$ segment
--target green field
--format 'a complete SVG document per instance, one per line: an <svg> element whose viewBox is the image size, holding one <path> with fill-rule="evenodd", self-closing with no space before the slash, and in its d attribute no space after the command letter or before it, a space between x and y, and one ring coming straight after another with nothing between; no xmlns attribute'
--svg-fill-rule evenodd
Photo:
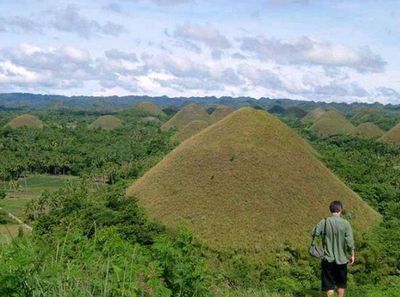
<svg viewBox="0 0 400 297"><path fill-rule="evenodd" d="M0 182L0 189L6 190L7 196L5 199L0 201L0 207L20 218L23 218L25 206L31 199L39 196L44 190L54 191L66 185L71 182L76 182L79 178L71 176L60 176L37 175L19 179L17 185L12 185L7 182Z"/></svg>
<svg viewBox="0 0 400 297"><path fill-rule="evenodd" d="M20 178L17 183L4 182L0 182L0 189L5 190L7 194L6 198L0 201L0 208L1 208L17 217L23 221L25 220L25 209L27 204L34 198L40 196L43 191L55 191L60 188L67 185L69 183L76 183L79 178L72 176L61 176L39 175L35 175L24 178ZM16 224L0 225L0 242L11 237L13 237L18 233L19 225L16 221Z"/></svg>

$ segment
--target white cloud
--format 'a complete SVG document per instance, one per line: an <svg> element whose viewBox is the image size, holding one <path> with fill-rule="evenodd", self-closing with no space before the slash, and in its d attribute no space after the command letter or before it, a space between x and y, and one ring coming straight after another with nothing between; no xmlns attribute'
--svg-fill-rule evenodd
<svg viewBox="0 0 400 297"><path fill-rule="evenodd" d="M69 5L64 8L56 10L52 12L53 16L53 20L51 22L51 27L59 31L69 32L76 34L81 37L88 39L94 36L98 35L102 35L117 36L124 32L124 28L119 24L113 22L107 21L106 23L102 24L94 20L89 19L80 13L80 9L74 5Z"/></svg>
<svg viewBox="0 0 400 297"><path fill-rule="evenodd" d="M115 60L120 60L132 62L137 62L138 60L136 53L131 52L127 52L121 51L117 49L113 49L105 51L105 54L108 59Z"/></svg>
<svg viewBox="0 0 400 297"><path fill-rule="evenodd" d="M146 1L151 2L159 6L175 6L184 4L192 2L192 0L142 0L142 1ZM141 0L134 0L136 1L140 1Z"/></svg>
<svg viewBox="0 0 400 297"><path fill-rule="evenodd" d="M29 17L15 16L11 16L7 17L0 17L0 32L26 33L42 33L44 25L40 22L34 19Z"/></svg>
<svg viewBox="0 0 400 297"><path fill-rule="evenodd" d="M232 46L230 41L216 28L209 24L201 25L188 22L177 27L173 35L174 37L190 44L192 43L204 45L214 50L218 50L230 48Z"/></svg>
<svg viewBox="0 0 400 297"><path fill-rule="evenodd" d="M369 47L363 47L356 50L340 45L334 44L327 42L318 42L307 37L303 37L293 41L286 41L278 39L268 39L264 37L246 37L240 39L241 49L246 52L253 54L258 58L265 61L273 61L279 64L298 65L305 65L329 67L344 67L352 69L362 73L373 72L383 72L386 64L380 56L372 52Z"/></svg>

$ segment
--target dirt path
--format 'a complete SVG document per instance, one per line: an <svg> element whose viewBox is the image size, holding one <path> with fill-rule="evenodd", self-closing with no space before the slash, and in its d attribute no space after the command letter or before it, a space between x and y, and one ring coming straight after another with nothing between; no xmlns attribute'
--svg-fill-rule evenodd
<svg viewBox="0 0 400 297"><path fill-rule="evenodd" d="M21 226L30 231L32 231L32 227L26 224L20 219L11 213L7 212L8 216L20 224ZM5 210L4 209L0 207L1 210Z"/></svg>

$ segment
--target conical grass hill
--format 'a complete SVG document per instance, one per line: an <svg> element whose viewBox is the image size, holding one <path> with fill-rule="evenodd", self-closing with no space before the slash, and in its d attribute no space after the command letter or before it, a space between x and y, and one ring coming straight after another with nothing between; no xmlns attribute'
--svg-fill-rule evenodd
<svg viewBox="0 0 400 297"><path fill-rule="evenodd" d="M161 108L160 108L154 104L149 102L143 102L136 105L135 105L133 109L138 112L140 112L149 115L157 116L161 115L165 115Z"/></svg>
<svg viewBox="0 0 400 297"><path fill-rule="evenodd" d="M40 119L35 116L27 114L23 114L23 115L18 116L10 121L7 125L8 126L14 129L25 127L30 128L43 128L44 124Z"/></svg>
<svg viewBox="0 0 400 297"><path fill-rule="evenodd" d="M121 128L123 125L122 121L118 118L114 116L110 115L104 115L106 116L102 116L96 119L89 127L92 128L96 129L97 128L101 128L107 130L111 130Z"/></svg>
<svg viewBox="0 0 400 297"><path fill-rule="evenodd" d="M220 120L221 120L234 111L234 109L228 106L220 105L218 105L215 109L210 116L211 122L214 123Z"/></svg>
<svg viewBox="0 0 400 297"><path fill-rule="evenodd" d="M327 113L327 111L321 108L316 108L314 109L308 113L302 118L302 122L305 123L313 123L319 119L326 111Z"/></svg>
<svg viewBox="0 0 400 297"><path fill-rule="evenodd" d="M400 145L400 122L381 137L381 140L387 143L396 144Z"/></svg>
<svg viewBox="0 0 400 297"><path fill-rule="evenodd" d="M380 113L381 112L377 109L371 108L363 108L365 109L361 109L352 117L352 121L355 122L359 122L365 120L363 119L367 119L372 115Z"/></svg>
<svg viewBox="0 0 400 297"><path fill-rule="evenodd" d="M287 242L296 247L304 247L309 244L312 227L322 218L329 215L328 206L331 201L338 199L342 200L347 210L352 211L352 222L358 230L367 230L379 220L379 215L347 187L316 158L315 152L307 142L278 119L268 113L250 108L242 108L182 143L159 163L133 184L127 191L127 196L136 197L151 217L171 227L183 224L191 229L200 240L212 249L226 249L247 252L269 252Z"/></svg>
<svg viewBox="0 0 400 297"><path fill-rule="evenodd" d="M305 110L299 107L295 106L292 106L287 108L284 114L284 116L292 118L299 118L297 119L303 118L308 114Z"/></svg>
<svg viewBox="0 0 400 297"><path fill-rule="evenodd" d="M354 134L355 128L351 122L347 120L344 116L335 110L330 110L321 115L320 117L310 128L310 130L319 135L325 137L336 135Z"/></svg>
<svg viewBox="0 0 400 297"><path fill-rule="evenodd" d="M376 125L374 123L366 122L367 123L363 123L357 126L355 130L355 135L356 135L363 138L377 138L383 136L385 132L380 128Z"/></svg>
<svg viewBox="0 0 400 297"><path fill-rule="evenodd" d="M179 130L183 129L186 125L195 120L200 120L209 121L209 116L205 109L198 105L193 103L185 106L178 112L168 121L164 125L160 126L163 131L167 131L171 129L175 129Z"/></svg>
<svg viewBox="0 0 400 297"><path fill-rule="evenodd" d="M196 120L191 122L187 125L180 131L179 131L173 136L173 140L181 142L185 140L198 133L209 126L210 124L207 122L203 120Z"/></svg>

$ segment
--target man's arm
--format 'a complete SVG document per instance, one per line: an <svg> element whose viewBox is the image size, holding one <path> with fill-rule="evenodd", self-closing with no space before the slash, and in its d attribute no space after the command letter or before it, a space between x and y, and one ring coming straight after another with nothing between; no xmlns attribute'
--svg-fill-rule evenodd
<svg viewBox="0 0 400 297"><path fill-rule="evenodd" d="M355 260L355 248L353 232L350 223L348 223L348 225L346 229L345 238L346 244L349 249L351 252L350 263L351 265L354 264Z"/></svg>
<svg viewBox="0 0 400 297"><path fill-rule="evenodd" d="M315 233L315 237L317 237L321 235L322 231L322 221L320 221L313 229L311 234L313 237Z"/></svg>

